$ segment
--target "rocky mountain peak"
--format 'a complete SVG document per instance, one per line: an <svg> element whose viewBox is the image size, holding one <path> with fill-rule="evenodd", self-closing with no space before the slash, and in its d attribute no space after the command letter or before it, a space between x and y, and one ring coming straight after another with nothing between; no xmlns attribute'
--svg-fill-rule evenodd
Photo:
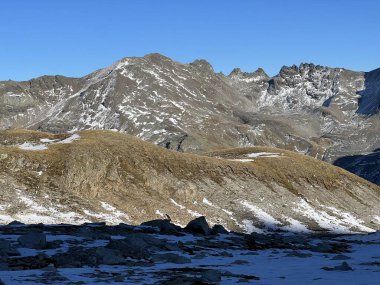
<svg viewBox="0 0 380 285"><path fill-rule="evenodd" d="M333 69L334 68L330 68L320 65L316 65L312 63L302 63L298 65L284 66L280 69L280 73L276 76L283 77L289 77L297 75L303 75L318 72L325 71Z"/></svg>
<svg viewBox="0 0 380 285"><path fill-rule="evenodd" d="M287 75L294 74L299 72L299 67L296 65L294 64L290 66L282 66L278 75Z"/></svg>
<svg viewBox="0 0 380 285"><path fill-rule="evenodd" d="M230 78L236 80L247 81L258 81L269 80L270 77L268 76L262 68L258 68L256 71L252 72L242 72L240 68L236 68L232 70L232 72L227 76Z"/></svg>
<svg viewBox="0 0 380 285"><path fill-rule="evenodd" d="M198 59L188 64L191 66L195 68L199 71L207 73L214 73L214 70L211 64L207 61L203 59Z"/></svg>
<svg viewBox="0 0 380 285"><path fill-rule="evenodd" d="M151 54L147 54L142 58L147 59L153 62L167 61L171 61L173 60L159 53L149 53Z"/></svg>
<svg viewBox="0 0 380 285"><path fill-rule="evenodd" d="M230 77L237 76L241 74L242 74L242 72L240 68L234 68L228 76Z"/></svg>
<svg viewBox="0 0 380 285"><path fill-rule="evenodd" d="M265 72L263 68L259 67L261 68L259 68L254 72L257 74L265 75L265 76L269 77L266 72Z"/></svg>

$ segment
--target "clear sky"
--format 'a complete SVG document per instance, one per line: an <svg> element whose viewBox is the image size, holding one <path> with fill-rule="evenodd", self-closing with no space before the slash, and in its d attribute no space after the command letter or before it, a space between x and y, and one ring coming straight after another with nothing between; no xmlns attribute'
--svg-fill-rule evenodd
<svg viewBox="0 0 380 285"><path fill-rule="evenodd" d="M227 74L236 66L245 71L252 71L262 66L271 76L277 74L281 66L310 62L318 64L367 71L380 67L380 0L374 0L219 0L32 0L3 0L0 6L0 80L24 80L46 74L60 74L68 76L81 76L108 65L126 56L141 56L148 53L158 52L181 62L189 62L199 58L207 59L217 72L221 71Z"/></svg>

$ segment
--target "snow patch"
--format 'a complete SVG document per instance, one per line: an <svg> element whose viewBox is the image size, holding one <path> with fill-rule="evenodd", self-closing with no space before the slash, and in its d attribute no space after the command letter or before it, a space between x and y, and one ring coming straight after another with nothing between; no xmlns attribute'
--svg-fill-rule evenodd
<svg viewBox="0 0 380 285"><path fill-rule="evenodd" d="M252 158L257 157L278 157L283 155L280 153L261 152L257 152L259 153L253 153L247 154L244 156Z"/></svg>
<svg viewBox="0 0 380 285"><path fill-rule="evenodd" d="M284 219L290 224L287 226L282 226L281 229L288 231L302 233L307 233L311 232L306 226L299 221L294 219L290 217L284 217Z"/></svg>
<svg viewBox="0 0 380 285"><path fill-rule="evenodd" d="M71 143L76 140L80 139L80 137L78 134L74 134L69 137L65 139L60 141L56 139L52 140L47 138L44 138L40 139L40 142L44 144L35 144L28 142L24 142L23 144L17 145L20 149L25 150L33 151L38 150L44 150L48 149L48 145L55 144L67 144Z"/></svg>
<svg viewBox="0 0 380 285"><path fill-rule="evenodd" d="M124 222L124 220L122 218L129 220L127 214L120 212L119 211L115 213L104 213L98 212L96 213L88 210L84 210L83 213L88 216L93 217L101 221L105 221L108 224L112 225L116 225Z"/></svg>
<svg viewBox="0 0 380 285"><path fill-rule="evenodd" d="M340 223L345 224L348 226L355 227L364 232L375 232L375 230L371 228L367 227L361 224L365 222L355 217L351 214L350 213L341 211L333 207L325 207L328 209L332 211L335 215L339 216L340 220Z"/></svg>
<svg viewBox="0 0 380 285"><path fill-rule="evenodd" d="M373 216L374 222L375 222L379 224L380 224L380 216Z"/></svg>
<svg viewBox="0 0 380 285"><path fill-rule="evenodd" d="M252 204L247 201L242 201L239 203L248 209L264 224L267 229L277 229L279 224L281 224L281 223L269 214L264 211L256 206Z"/></svg>
<svg viewBox="0 0 380 285"><path fill-rule="evenodd" d="M195 211L188 209L187 210L187 211L190 215L194 217L199 217L203 215Z"/></svg>
<svg viewBox="0 0 380 285"><path fill-rule="evenodd" d="M215 205L210 202L207 198L203 198L202 202L207 205L213 207L217 207Z"/></svg>
<svg viewBox="0 0 380 285"><path fill-rule="evenodd" d="M74 134L69 137L61 141L60 141L56 143L63 144L67 144L71 143L76 140L79 140L80 139L80 135L76 134Z"/></svg>
<svg viewBox="0 0 380 285"><path fill-rule="evenodd" d="M233 215L233 212L229 211L225 209L221 209L222 211L231 216Z"/></svg>
<svg viewBox="0 0 380 285"><path fill-rule="evenodd" d="M40 142L45 143L53 143L57 141L58 141L58 139L54 139L54 140L46 138L42 138L41 140L40 138Z"/></svg>
<svg viewBox="0 0 380 285"><path fill-rule="evenodd" d="M32 150L30 151L39 150L45 150L49 148L47 146L43 144L35 145L28 142L26 142L20 145L18 145L19 148L23 150Z"/></svg>
<svg viewBox="0 0 380 285"><path fill-rule="evenodd" d="M254 160L252 159L228 159L232 161L247 162L254 162Z"/></svg>
<svg viewBox="0 0 380 285"><path fill-rule="evenodd" d="M181 209L184 209L187 208L182 205L178 204L175 200L171 199L170 200L173 204Z"/></svg>
<svg viewBox="0 0 380 285"><path fill-rule="evenodd" d="M39 203L28 197L23 193L20 190L16 191L17 199L23 203L27 208L12 215L6 215L0 216L0 223L3 224L15 220L28 224L45 223L43 224L65 223L69 223L78 224L90 221L78 213L70 212L65 212L61 209L57 209L51 206L46 206ZM1 210L5 212L5 208Z"/></svg>
<svg viewBox="0 0 380 285"><path fill-rule="evenodd" d="M26 95L24 94L15 94L11 92L8 92L4 94L4 96L13 97L22 97Z"/></svg>
<svg viewBox="0 0 380 285"><path fill-rule="evenodd" d="M111 212L111 214L109 214L105 215L110 217L110 219L108 220L104 220L108 223L113 224L117 224L122 222L124 221L120 218L124 218L128 220L129 220L129 216L124 212L119 211L117 208L105 202L101 202L101 206L107 211Z"/></svg>
<svg viewBox="0 0 380 285"><path fill-rule="evenodd" d="M374 230L364 226L359 223L363 222L354 217L348 213L342 212L332 207L324 207L331 211L338 216L333 216L322 210L316 210L308 203L302 198L297 204L297 208L295 208L295 211L300 213L305 216L315 221L321 228L329 230L335 233L344 234L342 233L351 234L355 231L349 230L353 227L358 227L361 231L370 232L374 232Z"/></svg>
<svg viewBox="0 0 380 285"><path fill-rule="evenodd" d="M249 234L254 232L257 233L263 233L265 232L261 229L260 229L253 225L253 222L250 220L246 220L246 219L241 222L243 223L242 227L245 231L245 232Z"/></svg>
<svg viewBox="0 0 380 285"><path fill-rule="evenodd" d="M86 216L94 217L102 221L106 221L107 224L118 224L129 219L128 215L120 211L108 203L101 202L101 205L107 213L98 212L94 213L88 210L83 211L84 214L57 208L52 205L48 196L46 194L44 202L37 201L28 196L20 190L16 190L16 199L20 201L25 207L25 209L16 213L11 215L1 214L0 217L0 224L6 224L15 220L28 224L35 224L39 223L50 224L66 223L73 224L81 224L92 221ZM0 212L6 212L7 206L0 205Z"/></svg>
<svg viewBox="0 0 380 285"><path fill-rule="evenodd" d="M155 214L160 216L163 217L164 217L164 215L161 211L157 209L155 212Z"/></svg>
<svg viewBox="0 0 380 285"><path fill-rule="evenodd" d="M191 216L196 217L202 216L201 214L197 212L190 209L188 209L187 210L185 206L178 204L175 200L171 199L169 200L176 206L182 210L184 210L185 208L186 210Z"/></svg>

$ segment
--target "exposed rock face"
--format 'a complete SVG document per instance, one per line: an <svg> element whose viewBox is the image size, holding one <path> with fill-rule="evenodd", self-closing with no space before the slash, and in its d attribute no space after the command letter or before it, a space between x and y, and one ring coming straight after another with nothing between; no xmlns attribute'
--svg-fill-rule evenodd
<svg viewBox="0 0 380 285"><path fill-rule="evenodd" d="M270 77L266 74L264 70L260 68L254 72L250 73L241 71L240 68L235 68L228 77L231 81L230 85L231 83L239 92L239 93L243 95L254 103L264 94L265 94L267 89L268 89Z"/></svg>
<svg viewBox="0 0 380 285"><path fill-rule="evenodd" d="M36 129L55 133L88 129L113 129L131 134L173 150L192 152L208 151L219 148L258 145L278 146L298 151L332 162L341 157L366 154L380 147L378 132L380 128L379 110L380 98L380 69L369 72L355 72L339 68L331 68L310 64L282 68L278 75L271 78L261 69L251 73L243 72L239 69L233 70L229 76L215 73L211 65L206 60L198 60L189 64L181 64L159 54L152 54L139 58L125 58L106 68L97 71L82 78L68 78L60 76L45 76L25 82L0 81L0 128L14 127Z"/></svg>
<svg viewBox="0 0 380 285"><path fill-rule="evenodd" d="M0 195L1 223L8 223L15 219L25 223L43 222L48 223L80 223L92 221L99 221L115 224L122 222L137 224L147 220L171 217L173 223L185 225L195 217L206 216L211 226L219 223L227 229L247 232L277 229L296 231L369 232L380 228L380 191L378 187L339 168L310 157L281 149L253 147L214 152L203 156L172 151L124 134L108 131L85 131L73 134L55 135L40 132L20 130L9 130L0 133L0 153L3 158L0 165ZM179 230L168 222L151 222L148 226L154 226L174 234ZM201 229L205 235L211 231L204 220L199 220L191 229ZM87 233L88 238L92 238L91 232Z"/></svg>
<svg viewBox="0 0 380 285"><path fill-rule="evenodd" d="M359 107L357 111L360 114L369 115L373 115L379 112L380 106L380 69L376 69L376 70L369 72L365 74L365 88L357 93L360 95L359 102Z"/></svg>
<svg viewBox="0 0 380 285"><path fill-rule="evenodd" d="M362 177L376 184L380 185L380 149L378 149L373 152L361 155L355 155L343 157L336 160L333 164L341 167Z"/></svg>

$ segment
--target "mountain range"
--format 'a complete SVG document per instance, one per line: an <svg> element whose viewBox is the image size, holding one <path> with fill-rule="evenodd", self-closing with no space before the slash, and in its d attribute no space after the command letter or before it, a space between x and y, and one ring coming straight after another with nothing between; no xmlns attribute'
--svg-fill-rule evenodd
<svg viewBox="0 0 380 285"><path fill-rule="evenodd" d="M62 76L44 76L23 82L9 81L0 82L0 129L19 128L56 133L73 132L97 129L114 130L133 135L166 148L183 152L202 153L225 148L259 146L278 147L303 153L342 167L379 185L380 141L378 134L380 127L380 69L369 72L355 72L340 68L332 68L311 64L304 64L282 68L277 76L270 77L261 69L248 73L236 68L227 76L221 73L215 73L211 65L205 60L197 60L188 64L179 63L159 54L150 54L143 57L129 57L81 78L70 78Z"/></svg>

